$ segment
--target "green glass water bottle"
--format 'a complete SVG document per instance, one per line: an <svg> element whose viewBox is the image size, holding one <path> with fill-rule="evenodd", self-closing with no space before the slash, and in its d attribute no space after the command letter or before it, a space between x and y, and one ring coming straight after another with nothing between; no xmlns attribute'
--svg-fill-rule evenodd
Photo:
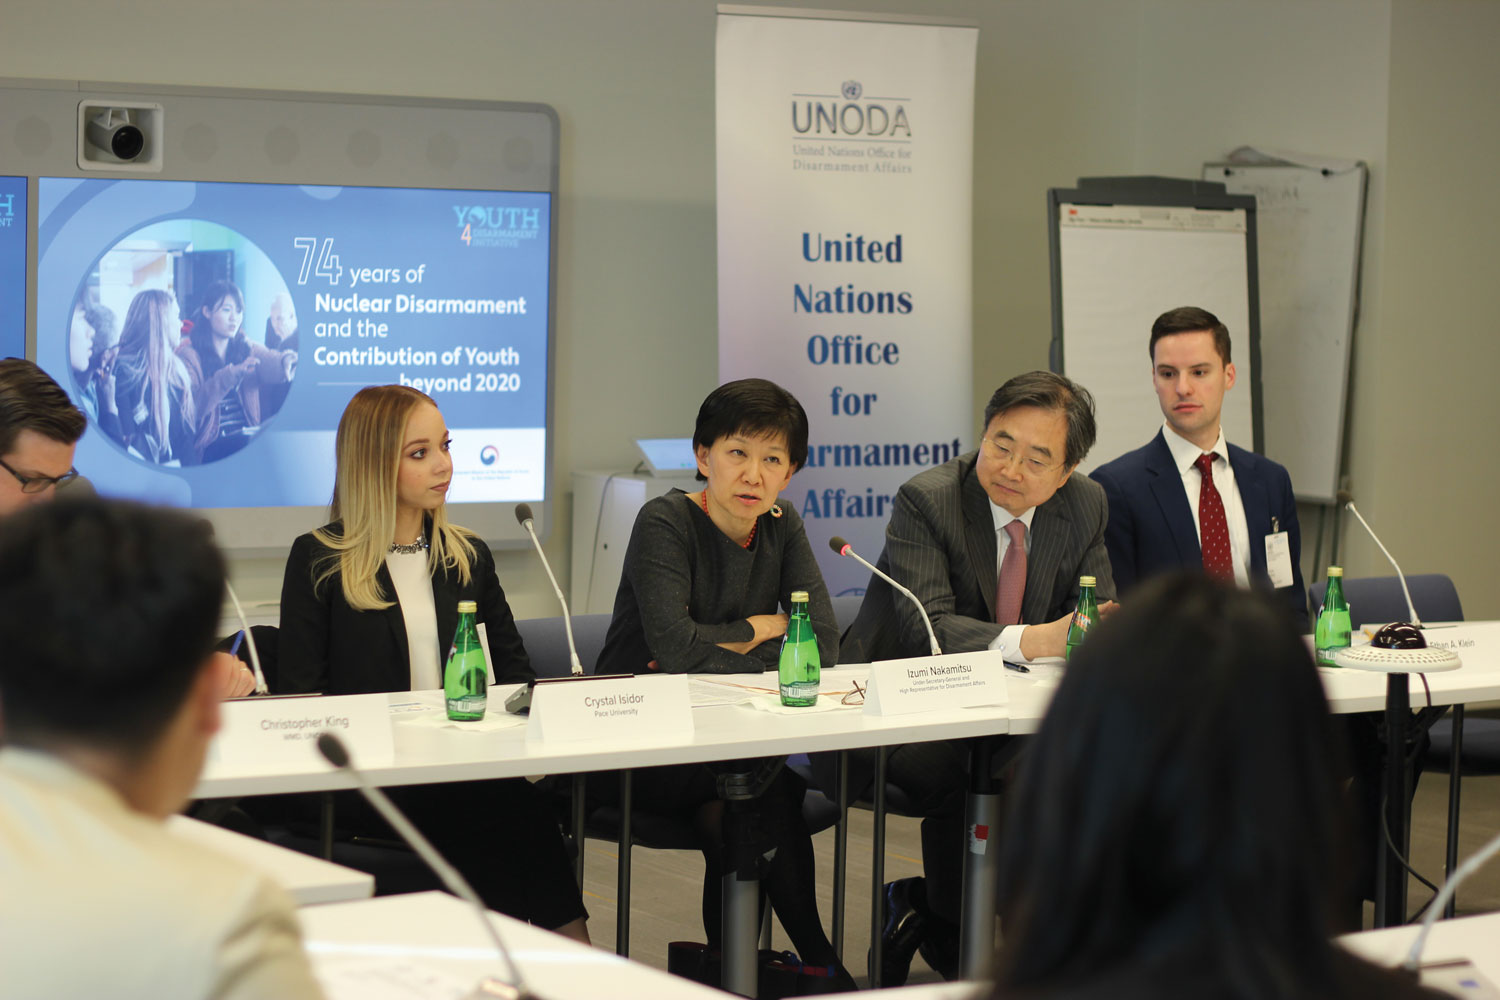
<svg viewBox="0 0 1500 1000"><path fill-rule="evenodd" d="M1084 642L1087 632L1097 623L1099 615L1095 593L1096 581L1095 576L1081 576L1079 582L1080 591L1077 605L1070 622L1067 634L1065 656L1070 660L1076 649Z"/></svg>
<svg viewBox="0 0 1500 1000"><path fill-rule="evenodd" d="M1350 611L1342 590L1342 567L1330 566L1327 572L1327 588L1316 620L1315 637L1316 662L1321 666L1335 667L1334 656L1337 650L1350 647L1352 630Z"/></svg>
<svg viewBox="0 0 1500 1000"><path fill-rule="evenodd" d="M444 689L447 717L456 721L473 721L484 718L487 702L487 671L484 653L476 623L477 604L473 601L460 601L457 606L458 622L449 656L444 671Z"/></svg>
<svg viewBox="0 0 1500 1000"><path fill-rule="evenodd" d="M820 685L821 660L808 609L809 596L807 591L796 591L791 594L791 612L780 652L778 671L781 703L786 706L809 707L816 704Z"/></svg>

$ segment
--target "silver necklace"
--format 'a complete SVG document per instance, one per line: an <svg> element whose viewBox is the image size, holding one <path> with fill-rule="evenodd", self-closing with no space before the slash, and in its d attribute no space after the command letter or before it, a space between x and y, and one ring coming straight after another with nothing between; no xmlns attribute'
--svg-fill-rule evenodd
<svg viewBox="0 0 1500 1000"><path fill-rule="evenodd" d="M389 552L395 554L414 554L427 551L429 547L428 539L423 535L413 542L408 544L392 543L389 548Z"/></svg>

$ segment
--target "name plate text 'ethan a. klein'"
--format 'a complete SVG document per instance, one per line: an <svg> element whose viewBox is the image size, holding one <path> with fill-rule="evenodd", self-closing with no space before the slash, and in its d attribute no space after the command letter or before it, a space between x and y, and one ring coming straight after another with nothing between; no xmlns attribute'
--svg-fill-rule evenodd
<svg viewBox="0 0 1500 1000"><path fill-rule="evenodd" d="M872 664L864 710L865 715L888 716L935 710L1007 704L1003 654L998 650L985 650L980 652L958 653L877 662Z"/></svg>
<svg viewBox="0 0 1500 1000"><path fill-rule="evenodd" d="M686 675L643 675L614 678L538 681L533 692L527 731L527 740L564 741L609 739L634 740L691 739L694 731Z"/></svg>

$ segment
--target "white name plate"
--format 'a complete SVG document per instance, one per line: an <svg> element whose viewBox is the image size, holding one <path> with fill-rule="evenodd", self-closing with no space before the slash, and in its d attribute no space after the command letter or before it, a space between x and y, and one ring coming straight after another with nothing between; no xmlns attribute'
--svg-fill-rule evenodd
<svg viewBox="0 0 1500 1000"><path fill-rule="evenodd" d="M393 758L393 740L388 697L384 694L288 698L252 698L223 703L221 712L222 724L209 759L220 769L232 771L270 764L325 763L314 745L319 734L326 731L341 737L356 766L389 763Z"/></svg>
<svg viewBox="0 0 1500 1000"><path fill-rule="evenodd" d="M1482 654L1500 650L1500 622L1459 623L1451 626L1428 626L1421 632L1430 648L1441 648L1460 654Z"/></svg>
<svg viewBox="0 0 1500 1000"><path fill-rule="evenodd" d="M645 675L619 678L567 680L537 683L533 692L526 739L552 742L609 739L629 740L675 738L691 739L694 731L687 675Z"/></svg>
<svg viewBox="0 0 1500 1000"><path fill-rule="evenodd" d="M865 715L886 716L983 705L1005 705L1008 701L1003 654L998 649L876 662L872 664L864 709Z"/></svg>

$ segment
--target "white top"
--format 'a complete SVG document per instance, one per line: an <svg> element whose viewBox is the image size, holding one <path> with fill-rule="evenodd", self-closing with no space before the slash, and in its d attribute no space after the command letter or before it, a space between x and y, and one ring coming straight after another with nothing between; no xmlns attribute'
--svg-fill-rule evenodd
<svg viewBox="0 0 1500 1000"><path fill-rule="evenodd" d="M1211 452L1215 455L1212 465L1214 486L1220 494L1226 516L1235 580L1242 588L1249 585L1250 540L1243 504L1228 457L1227 445L1221 428ZM1181 474L1182 481L1193 517L1195 530L1201 540L1199 505L1202 476L1194 463L1204 451L1178 434L1169 424L1163 423L1165 441Z"/></svg>
<svg viewBox="0 0 1500 1000"><path fill-rule="evenodd" d="M444 686L438 656L439 642L434 598L427 551L414 553L387 553L386 560L405 623L409 654L411 690L431 690Z"/></svg>
<svg viewBox="0 0 1500 1000"><path fill-rule="evenodd" d="M1012 520L1020 520L1023 524L1025 545L1028 556L1031 546L1031 527L1036 507L1029 508L1018 517L990 501L990 507L997 536L997 578L1010 544L1010 535L1004 530ZM1002 651L1007 662L1030 663L1021 652L1021 636L1027 626L1023 624L1005 626L997 637L990 643L988 648Z"/></svg>
<svg viewBox="0 0 1500 1000"><path fill-rule="evenodd" d="M311 1000L322 997L303 951L293 901L261 872L169 833L162 822L132 810L116 790L48 753L11 746L0 749L0 993L7 997L108 997L112 1000L156 1000L192 997L201 1000Z"/></svg>

